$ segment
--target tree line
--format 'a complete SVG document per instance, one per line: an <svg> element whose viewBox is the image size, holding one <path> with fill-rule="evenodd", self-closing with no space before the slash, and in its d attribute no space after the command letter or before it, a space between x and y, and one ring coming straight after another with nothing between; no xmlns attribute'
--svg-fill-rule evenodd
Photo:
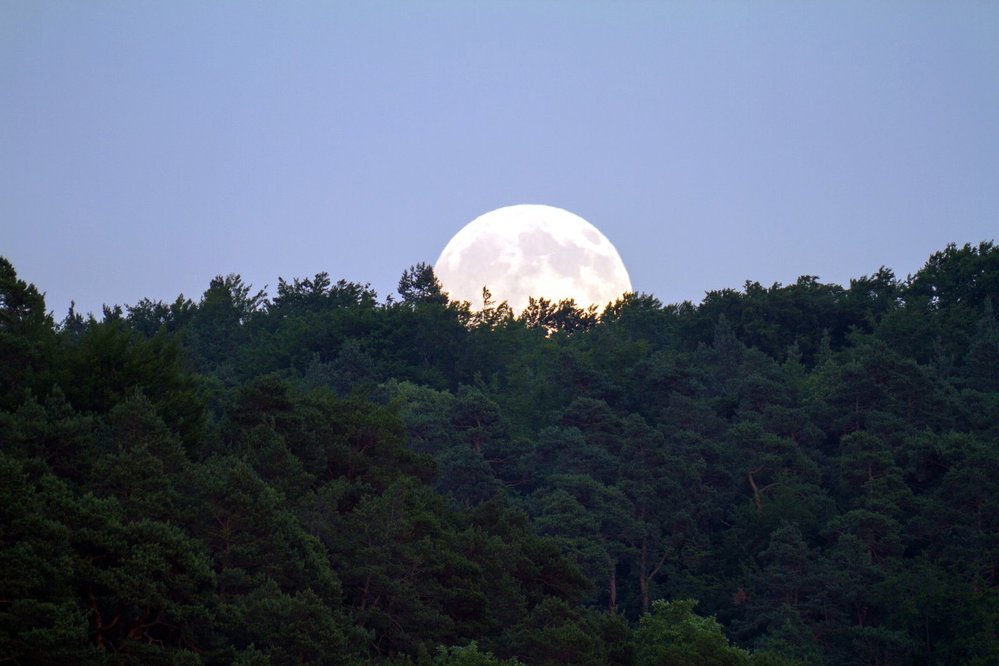
<svg viewBox="0 0 999 666"><path fill-rule="evenodd" d="M917 273L901 280L885 268L841 286L804 275L794 283L710 291L701 303L664 304L649 294L629 294L600 311L537 299L519 316L484 290L481 304L451 302L425 263L404 271L396 296L380 300L371 287L319 275L279 282L273 296L233 275L216 277L200 298L105 307L99 318L70 311L56 322L37 288L19 279L11 262L0 260L0 659L14 663L807 664L993 663L999 660L999 379L999 248L985 242L937 251Z"/></svg>

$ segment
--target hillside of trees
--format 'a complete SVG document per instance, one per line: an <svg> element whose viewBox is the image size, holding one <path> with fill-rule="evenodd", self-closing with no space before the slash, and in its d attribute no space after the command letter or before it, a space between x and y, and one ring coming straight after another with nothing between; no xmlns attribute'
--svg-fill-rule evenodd
<svg viewBox="0 0 999 666"><path fill-rule="evenodd" d="M380 299L369 287L320 275L279 282L274 295L256 290L237 275L217 276L200 298L107 307L100 318L47 312L42 290L19 279L12 263L0 257L0 662L98 664L816 664L999 664L999 247L987 243L946 247L905 280L885 268L840 287L806 275L790 283L708 292L702 303L664 304L651 295L629 295L600 312L537 300L519 318L485 294L481 304L450 303L429 267L421 263L402 273L397 296Z"/></svg>

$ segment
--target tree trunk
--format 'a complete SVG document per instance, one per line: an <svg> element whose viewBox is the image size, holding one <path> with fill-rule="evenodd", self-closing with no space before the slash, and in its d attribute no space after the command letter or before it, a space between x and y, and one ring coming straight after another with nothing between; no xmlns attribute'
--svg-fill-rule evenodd
<svg viewBox="0 0 999 666"><path fill-rule="evenodd" d="M662 556L653 568L649 571L648 550L648 544L647 539L642 539L641 557L639 575L639 581L642 600L642 607L643 613L648 613L650 606L650 595L649 591L650 583L659 572L667 559L668 551L664 552Z"/></svg>
<svg viewBox="0 0 999 666"><path fill-rule="evenodd" d="M753 470L746 473L746 478L751 488L753 495L755 507L757 512L761 512L761 494L752 474L760 470Z"/></svg>
<svg viewBox="0 0 999 666"><path fill-rule="evenodd" d="M639 579L642 602L642 608L643 614L648 612L650 604L648 590L648 580L646 576L647 566L647 541L643 538L641 553L641 564L639 572Z"/></svg>
<svg viewBox="0 0 999 666"><path fill-rule="evenodd" d="M609 611L612 615L617 613L617 595L616 572L616 562L609 554L605 553L606 558L609 570Z"/></svg>

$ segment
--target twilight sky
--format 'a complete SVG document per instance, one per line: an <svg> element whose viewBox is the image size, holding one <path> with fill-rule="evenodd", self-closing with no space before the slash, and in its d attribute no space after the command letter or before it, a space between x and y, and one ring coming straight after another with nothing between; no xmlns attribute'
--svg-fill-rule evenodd
<svg viewBox="0 0 999 666"><path fill-rule="evenodd" d="M437 1L161 2L3 0L0 4L0 253L43 292L58 321L73 298L82 313L147 297L171 301L182 293L197 300L214 275L235 272L258 288L322 271L393 294L401 272L418 261L433 263L454 232L485 211L519 202L565 207L596 225L618 247L636 289L670 302L700 300L706 290L741 287L745 280L788 283L805 273L839 284L887 265L904 278L947 244L999 239L999 10L998 2L755 2Z"/></svg>

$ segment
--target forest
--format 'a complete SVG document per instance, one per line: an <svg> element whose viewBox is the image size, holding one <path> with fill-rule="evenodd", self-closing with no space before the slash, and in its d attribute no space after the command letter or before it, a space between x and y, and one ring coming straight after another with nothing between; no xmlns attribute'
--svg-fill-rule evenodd
<svg viewBox="0 0 999 666"><path fill-rule="evenodd" d="M602 310L537 299L518 317L484 290L481 304L451 302L426 263L404 270L396 294L380 298L369 286L320 275L279 281L273 295L232 274L214 278L200 297L105 307L100 317L48 312L42 289L19 279L12 263L0 257L0 662L15 664L404 664L469 666L531 664L999 664L999 246L984 243L948 246L903 280L886 267L843 286L803 275L796 282L708 292L701 303L664 304L651 294L629 294Z"/></svg>

